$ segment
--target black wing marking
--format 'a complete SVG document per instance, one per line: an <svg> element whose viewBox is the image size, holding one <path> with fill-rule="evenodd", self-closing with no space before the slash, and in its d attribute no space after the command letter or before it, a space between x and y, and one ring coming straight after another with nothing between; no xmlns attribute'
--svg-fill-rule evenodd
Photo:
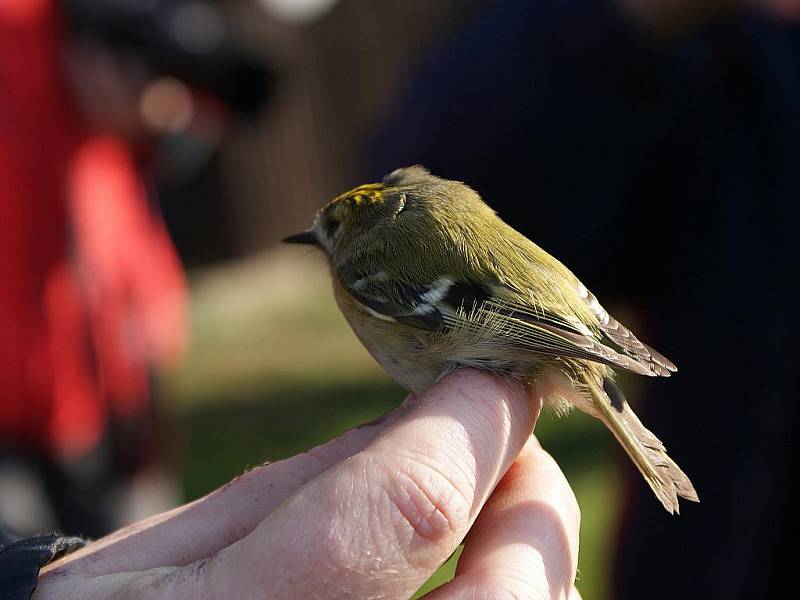
<svg viewBox="0 0 800 600"><path fill-rule="evenodd" d="M560 316L546 313L534 307L525 307L500 300L483 287L473 282L460 281L444 276L426 286L415 286L394 281L380 274L361 277L344 286L354 298L370 310L376 317L391 320L422 329L431 330L457 328L477 334L485 332L485 323L492 322L498 336L525 351L589 360L651 376L656 374L647 366L629 355L620 354L594 337L589 329Z"/></svg>
<svg viewBox="0 0 800 600"><path fill-rule="evenodd" d="M364 276L344 286L353 297L379 318L396 321L411 326L428 330L434 330L444 327L443 317L437 305L427 299L435 299L436 282L428 286L415 286L391 280L379 273L373 276Z"/></svg>

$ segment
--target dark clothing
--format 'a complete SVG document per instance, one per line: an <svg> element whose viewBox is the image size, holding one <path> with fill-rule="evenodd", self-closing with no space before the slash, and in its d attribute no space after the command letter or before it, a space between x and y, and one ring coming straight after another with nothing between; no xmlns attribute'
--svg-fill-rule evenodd
<svg viewBox="0 0 800 600"><path fill-rule="evenodd" d="M675 598L786 598L798 518L797 449L791 434L799 429L797 368L796 231L800 209L800 29L752 12L732 16L669 48L647 41L611 4L594 0L523 2L497 1L437 53L417 77L405 101L373 147L368 176L374 179L402 165L422 163L439 176L467 181L511 224L564 261L607 304L622 296L644 308L643 338L676 362L681 371L669 381L647 382L642 420L666 442L673 457L691 477L701 497L700 505L685 505L680 519L666 515L630 467L629 495L617 559L615 598Z"/></svg>
<svg viewBox="0 0 800 600"><path fill-rule="evenodd" d="M26 600L30 598L36 587L40 568L59 558L84 546L87 542L81 538L60 536L56 534L26 539L0 546L0 600ZM5 535L0 529L0 540Z"/></svg>

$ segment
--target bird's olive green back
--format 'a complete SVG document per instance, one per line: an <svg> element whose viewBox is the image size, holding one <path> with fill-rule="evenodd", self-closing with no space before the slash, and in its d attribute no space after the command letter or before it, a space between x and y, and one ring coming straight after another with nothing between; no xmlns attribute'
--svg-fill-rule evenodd
<svg viewBox="0 0 800 600"><path fill-rule="evenodd" d="M444 276L460 281L481 285L500 300L528 307L533 311L559 315L571 321L575 319L594 330L597 326L595 315L579 293L580 282L563 264L501 220L476 192L463 183L445 180L430 175L422 169L404 169L400 176L389 175L384 183L361 186L336 198L325 210L337 210L347 224L347 238L331 257L336 274L345 286L364 277L384 271L387 280L409 285L434 282Z"/></svg>

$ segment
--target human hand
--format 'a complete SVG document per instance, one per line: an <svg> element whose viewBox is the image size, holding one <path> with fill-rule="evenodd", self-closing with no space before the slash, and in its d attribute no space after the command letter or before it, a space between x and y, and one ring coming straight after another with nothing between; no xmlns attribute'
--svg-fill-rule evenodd
<svg viewBox="0 0 800 600"><path fill-rule="evenodd" d="M449 376L425 394L409 398L400 408L379 420L353 430L330 443L283 461L254 469L202 499L116 532L43 569L34 599L155 598L408 598L466 538L455 579L427 596L432 600L459 598L579 598L573 586L577 562L579 514L575 498L557 465L530 435L542 404L536 393L476 371L462 371Z"/></svg>

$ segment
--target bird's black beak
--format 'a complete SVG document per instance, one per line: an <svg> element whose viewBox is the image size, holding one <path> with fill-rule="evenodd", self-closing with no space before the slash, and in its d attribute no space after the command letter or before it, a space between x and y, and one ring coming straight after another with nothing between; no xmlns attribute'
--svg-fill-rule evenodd
<svg viewBox="0 0 800 600"><path fill-rule="evenodd" d="M313 230L307 230L287 237L282 240L285 243L302 244L315 245L319 245L319 243L315 233Z"/></svg>

